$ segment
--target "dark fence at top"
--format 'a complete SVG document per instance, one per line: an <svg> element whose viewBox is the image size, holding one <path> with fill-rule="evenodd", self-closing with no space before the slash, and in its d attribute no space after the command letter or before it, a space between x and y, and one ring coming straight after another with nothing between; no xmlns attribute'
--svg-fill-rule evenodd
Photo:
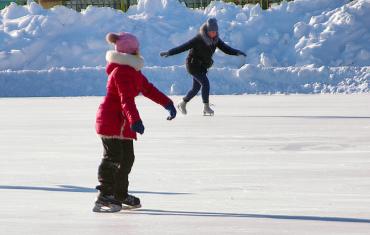
<svg viewBox="0 0 370 235"><path fill-rule="evenodd" d="M234 3L238 5L254 4L260 4L260 7L261 5L263 9L267 9L268 8L273 4L277 4L285 0L223 0L223 2L229 2ZM179 0L180 2L184 2L187 7L192 8L204 8L208 6L212 0ZM286 0L289 1L294 1L292 0Z"/></svg>
<svg viewBox="0 0 370 235"><path fill-rule="evenodd" d="M234 3L238 5L254 4L260 4L264 10L268 8L273 4L277 4L283 1L285 1L283 0L223 0L221 1ZM179 0L179 1L184 3L187 7L192 8L206 8L213 0ZM127 10L130 5L135 5L137 4L137 0L124 0L125 4L125 9L123 10ZM292 0L286 0L287 1L294 1Z"/></svg>
<svg viewBox="0 0 370 235"><path fill-rule="evenodd" d="M89 5L101 7L111 7L116 9L120 9L125 12L132 5L136 5L139 0L38 0L38 2L46 8L52 7L56 5L63 5L70 8L74 9L77 11L81 11L82 9L86 9ZM260 4L263 9L267 9L269 7L273 4L279 3L285 0L224 0L222 1L227 2L232 2L239 5L252 4ZM204 8L208 6L212 0L178 0L184 3L187 7L192 8ZM12 2L15 2L20 5L26 4L27 0L0 0L0 9L2 9L8 5ZM286 0L285 1L294 1L292 0Z"/></svg>
<svg viewBox="0 0 370 235"><path fill-rule="evenodd" d="M85 9L90 5L100 7L110 7L116 9L120 9L124 11L127 11L132 1L128 0L66 0L62 2L64 6L74 9L77 11L82 11L80 10Z"/></svg>
<svg viewBox="0 0 370 235"><path fill-rule="evenodd" d="M11 4L13 2L17 3L19 5L25 5L27 2L27 0L0 0L0 10Z"/></svg>

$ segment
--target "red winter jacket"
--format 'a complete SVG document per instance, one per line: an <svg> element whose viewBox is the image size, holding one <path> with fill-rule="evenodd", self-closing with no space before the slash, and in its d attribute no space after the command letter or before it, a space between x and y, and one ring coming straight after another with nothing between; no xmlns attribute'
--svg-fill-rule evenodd
<svg viewBox="0 0 370 235"><path fill-rule="evenodd" d="M141 93L146 97L159 104L165 107L172 102L168 97L161 92L152 84L148 80L140 71L143 65L143 60L141 57L133 55L125 54L113 51L108 51L106 58L108 62L106 69L107 74L109 75L107 83L107 93L99 107L96 118L96 130L99 135L103 137L126 139L137 139L136 132L131 130L131 125L137 121L141 120L140 116L135 103L135 97Z"/></svg>

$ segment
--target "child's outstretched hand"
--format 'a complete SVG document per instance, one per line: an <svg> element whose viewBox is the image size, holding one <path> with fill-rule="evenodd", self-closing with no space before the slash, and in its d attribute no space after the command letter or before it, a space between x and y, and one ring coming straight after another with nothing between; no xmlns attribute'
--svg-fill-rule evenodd
<svg viewBox="0 0 370 235"><path fill-rule="evenodd" d="M136 132L142 134L144 133L145 126L144 128L142 121L140 120L138 121L137 121L133 124L131 125L131 129Z"/></svg>
<svg viewBox="0 0 370 235"><path fill-rule="evenodd" d="M176 109L173 104L172 102L166 106L165 109L169 111L169 117L168 115L167 120L171 120L175 118L177 113Z"/></svg>

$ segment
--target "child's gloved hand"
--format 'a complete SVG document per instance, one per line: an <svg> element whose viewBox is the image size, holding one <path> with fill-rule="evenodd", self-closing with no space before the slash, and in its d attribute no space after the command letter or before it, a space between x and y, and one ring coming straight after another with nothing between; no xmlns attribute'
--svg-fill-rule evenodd
<svg viewBox="0 0 370 235"><path fill-rule="evenodd" d="M167 120L171 120L175 118L177 113L176 109L173 104L172 102L166 106L165 109L169 111L169 117L168 115Z"/></svg>
<svg viewBox="0 0 370 235"><path fill-rule="evenodd" d="M142 121L140 120L138 121L137 121L133 124L131 125L131 129L136 132L142 134L144 133L145 126L144 128Z"/></svg>

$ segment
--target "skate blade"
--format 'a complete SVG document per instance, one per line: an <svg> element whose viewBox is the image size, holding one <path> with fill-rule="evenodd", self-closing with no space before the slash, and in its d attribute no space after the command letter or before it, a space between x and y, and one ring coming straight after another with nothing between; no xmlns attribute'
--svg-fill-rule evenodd
<svg viewBox="0 0 370 235"><path fill-rule="evenodd" d="M203 113L203 116L214 116L214 113Z"/></svg>
<svg viewBox="0 0 370 235"><path fill-rule="evenodd" d="M108 206L98 203L94 206L93 211L93 212L102 213L110 213L119 212L122 208L121 206L112 204Z"/></svg>
<svg viewBox="0 0 370 235"><path fill-rule="evenodd" d="M142 205L141 204L134 206L127 205L123 204L122 206L122 210L132 210L137 209L142 207Z"/></svg>

